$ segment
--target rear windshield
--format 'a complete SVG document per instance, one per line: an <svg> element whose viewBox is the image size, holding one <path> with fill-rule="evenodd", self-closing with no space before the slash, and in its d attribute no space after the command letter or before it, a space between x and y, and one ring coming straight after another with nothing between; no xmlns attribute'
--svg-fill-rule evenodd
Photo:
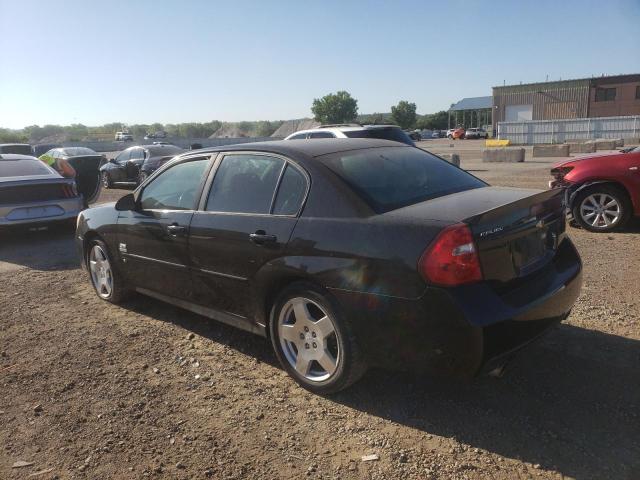
<svg viewBox="0 0 640 480"><path fill-rule="evenodd" d="M43 175L52 175L51 170L45 166L43 162L34 160L23 159L21 160L0 160L0 177L15 177L20 176Z"/></svg>
<svg viewBox="0 0 640 480"><path fill-rule="evenodd" d="M26 144L25 145L17 144L15 145L4 145L0 146L0 153L10 153L28 155L32 155L32 150L31 146Z"/></svg>
<svg viewBox="0 0 640 480"><path fill-rule="evenodd" d="M63 153L68 156L92 155L94 155L98 154L93 150L89 148L83 147L68 147L63 149Z"/></svg>
<svg viewBox="0 0 640 480"><path fill-rule="evenodd" d="M350 138L371 138L395 141L407 144L413 146L414 144L410 137L403 131L399 128L392 128L375 128L351 131L344 131L343 133Z"/></svg>
<svg viewBox="0 0 640 480"><path fill-rule="evenodd" d="M152 157L153 156L165 156L176 155L185 151L181 148L176 146L170 145L162 146L147 147Z"/></svg>
<svg viewBox="0 0 640 480"><path fill-rule="evenodd" d="M395 147L386 147L336 153L326 157L326 165L341 178L369 204L376 212L381 213L449 194L486 186L485 183L462 170L435 156L417 148Z"/></svg>

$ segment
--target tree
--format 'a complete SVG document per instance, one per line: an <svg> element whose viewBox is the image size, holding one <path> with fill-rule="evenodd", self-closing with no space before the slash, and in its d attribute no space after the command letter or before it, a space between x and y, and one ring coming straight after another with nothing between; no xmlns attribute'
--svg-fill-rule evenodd
<svg viewBox="0 0 640 480"><path fill-rule="evenodd" d="M400 127L404 129L408 129L413 128L416 122L416 104L405 101L400 101L397 106L392 106L391 109L392 116L394 120Z"/></svg>
<svg viewBox="0 0 640 480"><path fill-rule="evenodd" d="M418 120L417 123L418 128L422 129L435 130L446 130L448 127L448 111L440 111L433 114L429 114L425 115Z"/></svg>
<svg viewBox="0 0 640 480"><path fill-rule="evenodd" d="M331 124L344 123L352 121L357 117L357 100L352 97L347 91L339 91L334 94L330 94L326 95L320 99L314 99L311 109L315 120L324 124Z"/></svg>

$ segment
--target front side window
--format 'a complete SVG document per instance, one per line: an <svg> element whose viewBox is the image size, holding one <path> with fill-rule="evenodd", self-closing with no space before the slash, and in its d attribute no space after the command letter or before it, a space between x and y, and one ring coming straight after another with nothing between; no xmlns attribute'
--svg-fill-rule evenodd
<svg viewBox="0 0 640 480"><path fill-rule="evenodd" d="M306 191L306 180L302 173L290 165L288 165L284 173L277 193L273 210L273 214L278 215L293 215L297 214L304 199Z"/></svg>
<svg viewBox="0 0 640 480"><path fill-rule="evenodd" d="M133 150L129 149L128 149L123 151L115 158L115 162L121 164L125 163L126 162L130 159L131 151Z"/></svg>
<svg viewBox="0 0 640 480"><path fill-rule="evenodd" d="M396 147L373 148L327 155L324 163L341 178L377 212L381 213L449 194L486 186L484 182L445 161L419 149L400 146Z"/></svg>
<svg viewBox="0 0 640 480"><path fill-rule="evenodd" d="M140 148L136 148L131 150L130 160L140 160L144 158L144 153L143 149Z"/></svg>
<svg viewBox="0 0 640 480"><path fill-rule="evenodd" d="M301 133L303 134L297 134L291 137L290 136L290 140L293 140L306 139L307 135L306 133Z"/></svg>
<svg viewBox="0 0 640 480"><path fill-rule="evenodd" d="M209 159L200 159L174 165L154 179L142 192L140 199L140 204L143 210L158 209L181 210L190 210L195 208L197 197Z"/></svg>
<svg viewBox="0 0 640 480"><path fill-rule="evenodd" d="M225 155L216 172L206 206L206 211L237 213L247 213L266 214L270 212L271 204L278 180L285 162L279 158L264 155L248 154Z"/></svg>

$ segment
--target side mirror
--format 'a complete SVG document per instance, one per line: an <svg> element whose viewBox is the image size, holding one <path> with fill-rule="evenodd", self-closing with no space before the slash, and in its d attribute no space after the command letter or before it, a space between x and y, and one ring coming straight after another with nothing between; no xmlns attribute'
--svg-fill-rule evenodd
<svg viewBox="0 0 640 480"><path fill-rule="evenodd" d="M136 202L133 193L130 193L125 195L118 200L115 205L115 209L118 211L130 211L135 210L136 206Z"/></svg>

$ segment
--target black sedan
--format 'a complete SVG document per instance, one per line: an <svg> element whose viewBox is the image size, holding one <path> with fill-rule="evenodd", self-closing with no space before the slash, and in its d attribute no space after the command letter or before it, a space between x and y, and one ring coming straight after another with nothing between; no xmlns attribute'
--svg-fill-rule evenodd
<svg viewBox="0 0 640 480"><path fill-rule="evenodd" d="M124 150L113 159L106 163L101 168L102 184L105 188L111 188L117 185L137 185L141 183L156 170L170 159L179 154L184 152L185 150L176 146L167 144L153 145L135 146Z"/></svg>
<svg viewBox="0 0 640 480"><path fill-rule="evenodd" d="M98 296L117 304L132 290L267 337L284 368L299 384L317 393L333 393L355 382L371 365L467 376L501 365L506 357L567 317L581 289L581 260L566 232L562 190L541 191L493 187L443 160L417 148L383 140L353 139L321 139L245 144L189 152L174 159L132 193L111 204L92 208L81 213L76 236L78 248Z"/></svg>

